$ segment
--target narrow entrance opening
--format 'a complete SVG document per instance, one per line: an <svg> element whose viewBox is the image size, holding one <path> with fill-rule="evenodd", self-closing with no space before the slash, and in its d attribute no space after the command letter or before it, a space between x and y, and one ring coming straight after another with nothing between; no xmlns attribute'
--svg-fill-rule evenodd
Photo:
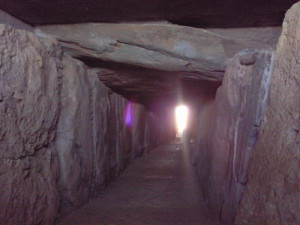
<svg viewBox="0 0 300 225"><path fill-rule="evenodd" d="M182 135L185 129L186 129L188 116L188 110L187 106L183 105L180 105L175 108L175 109L176 129L177 127L177 137L182 137Z"/></svg>

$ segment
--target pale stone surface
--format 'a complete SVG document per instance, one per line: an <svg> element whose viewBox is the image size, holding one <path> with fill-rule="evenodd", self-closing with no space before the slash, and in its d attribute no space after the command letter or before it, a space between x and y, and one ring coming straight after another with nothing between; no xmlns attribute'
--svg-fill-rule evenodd
<svg viewBox="0 0 300 225"><path fill-rule="evenodd" d="M252 39L242 38L236 38L235 35L229 36L225 36L205 30L169 24L104 24L88 23L86 24L63 25L41 26L34 31L40 36L49 36L57 38L72 57L90 57L103 60L118 62L167 71L185 71L193 73L195 77L210 80L221 80L224 74L225 68L231 58L233 58L238 52L247 48L254 49L261 49L268 48L272 45L261 39L256 40L252 34Z"/></svg>
<svg viewBox="0 0 300 225"><path fill-rule="evenodd" d="M296 3L287 13L283 25L283 32L280 38L276 51L274 66L274 71L272 76L270 92L270 100L265 117L261 134L255 147L253 156L249 170L249 181L241 203L235 224L239 225L244 224L270 225L293 224L300 224L300 175L299 177L300 166L299 162L300 152L299 144L300 114L300 69L299 65L300 55L300 3Z"/></svg>
<svg viewBox="0 0 300 225"><path fill-rule="evenodd" d="M232 224L238 205L240 199L247 181L248 161L251 156L253 146L256 142L265 106L264 102L267 92L267 87L264 85L270 74L271 68L271 53L263 51L261 52L244 52L239 55L228 65L222 85L218 90L215 99L204 104L201 108L195 145L192 161L197 164L202 190L208 204L224 224ZM255 60L252 64L244 65L240 64L241 59L252 57L255 55Z"/></svg>
<svg viewBox="0 0 300 225"><path fill-rule="evenodd" d="M237 28L225 28L227 29L213 28L207 29L208 31L230 38L237 40L253 41L257 42L271 46L276 47L279 38L282 30L282 29L281 25L280 27L259 27Z"/></svg>
<svg viewBox="0 0 300 225"><path fill-rule="evenodd" d="M62 62L64 66L63 71L63 78L61 96L61 104L60 115L57 127L55 145L59 159L60 171L59 185L62 196L67 199L74 205L78 206L88 199L93 172L93 148L92 123L91 118L90 91L86 68L82 63L69 57L65 56Z"/></svg>
<svg viewBox="0 0 300 225"><path fill-rule="evenodd" d="M59 114L59 98L61 73L60 68L60 60L61 54L56 41L48 40L41 41L34 35L26 31L17 30L5 25L0 25L0 151L0 223L8 225L23 224L53 224L59 205L59 197L57 188L58 166L56 155L53 146L53 140L55 136L56 125Z"/></svg>

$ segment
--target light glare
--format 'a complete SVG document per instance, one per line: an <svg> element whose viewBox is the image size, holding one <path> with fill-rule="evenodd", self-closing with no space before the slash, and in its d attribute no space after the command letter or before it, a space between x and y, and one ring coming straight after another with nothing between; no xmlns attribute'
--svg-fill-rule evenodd
<svg viewBox="0 0 300 225"><path fill-rule="evenodd" d="M134 115L133 110L133 104L132 102L128 102L125 109L125 116L124 114L125 123L128 128L131 128L133 125L134 116L133 113Z"/></svg>
<svg viewBox="0 0 300 225"><path fill-rule="evenodd" d="M181 134L182 134L185 129L187 125L188 109L186 106L182 105L178 106L177 106L175 110L176 124L178 133Z"/></svg>

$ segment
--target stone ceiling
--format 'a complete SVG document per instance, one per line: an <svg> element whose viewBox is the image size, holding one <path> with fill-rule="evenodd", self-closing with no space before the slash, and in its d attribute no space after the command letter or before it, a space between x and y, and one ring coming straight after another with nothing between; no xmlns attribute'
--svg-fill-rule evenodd
<svg viewBox="0 0 300 225"><path fill-rule="evenodd" d="M53 37L59 40L66 53L82 61L98 74L100 79L108 86L126 97L145 103L154 102L160 99L167 101L173 101L177 99L179 92L183 94L183 98L198 100L198 96L213 96L220 85L228 62L240 51L246 49L266 49L273 48L276 44L281 31L281 24L286 11L296 0L142 0L22 0L0 0L0 8L25 22L34 26L36 34L41 37Z"/></svg>
<svg viewBox="0 0 300 225"><path fill-rule="evenodd" d="M254 50L269 49L275 46L281 31L281 27L257 28L207 29L195 28L165 23L123 23L119 24L99 23L83 23L81 24L36 26L35 33L40 37L55 38L60 41L65 53L84 62L97 73L99 77L107 86L129 98L142 102L152 102L158 99L176 100L178 93L182 92L183 98L188 99L194 98L198 100L200 96L213 96L221 83L227 64L238 53L247 49Z"/></svg>
<svg viewBox="0 0 300 225"><path fill-rule="evenodd" d="M281 26L285 12L294 3L298 0L21 0L0 0L0 8L18 18L32 25L92 22L111 22L116 23L121 22L144 21L158 21L165 20L176 24L201 28L214 27L222 28L235 27L254 27Z"/></svg>

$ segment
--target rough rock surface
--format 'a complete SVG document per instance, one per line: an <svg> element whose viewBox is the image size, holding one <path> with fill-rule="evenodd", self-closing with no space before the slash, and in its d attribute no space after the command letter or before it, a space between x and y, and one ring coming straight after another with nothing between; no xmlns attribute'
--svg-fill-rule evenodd
<svg viewBox="0 0 300 225"><path fill-rule="evenodd" d="M40 40L32 33L0 24L0 174L0 224L10 225L21 224L52 224L57 216L59 208L62 216L70 207L77 207L86 202L95 191L97 187L103 185L123 170L131 160L163 142L173 137L172 118L165 113L148 112L144 106L129 101L105 87L94 70L90 70L81 62L63 54L57 42L51 39ZM124 114L129 104L131 105L132 119L130 126L125 126Z"/></svg>
<svg viewBox="0 0 300 225"><path fill-rule="evenodd" d="M41 41L33 34L26 31L17 30L5 25L0 25L0 224L14 225L19 224L53 224L59 205L59 196L57 188L58 166L55 150L53 146L53 140L55 136L57 119L59 115L59 107L60 79L61 75L60 66L61 52L56 41L48 40Z"/></svg>
<svg viewBox="0 0 300 225"><path fill-rule="evenodd" d="M198 127L196 134L196 140L192 160L197 166L204 195L208 204L224 224L232 224L236 211L247 181L248 162L251 155L253 146L256 142L264 110L266 97L268 86L265 85L269 80L271 68L271 52L261 51L263 52L242 52L228 65L223 82L222 86L218 89L215 100L205 103L201 108ZM253 62L246 65L240 63L244 58L256 58Z"/></svg>
<svg viewBox="0 0 300 225"><path fill-rule="evenodd" d="M230 60L240 51L248 48L253 49L264 49L270 47L269 43L261 38L256 41L253 34L250 40L245 37L235 39L229 36L225 36L205 30L169 24L103 24L89 23L87 24L61 25L41 26L37 28L35 32L40 36L49 36L57 38L73 57L86 57L134 65L149 68L167 71L188 72L193 74L200 79L204 79L218 81L222 80L226 66ZM277 32L274 32L275 37Z"/></svg>
<svg viewBox="0 0 300 225"><path fill-rule="evenodd" d="M274 65L274 71L272 77L269 97L270 101L267 109L262 131L254 150L253 158L250 164L249 173L249 181L240 206L236 219L235 224L255 224L260 225L300 224L300 178L299 174L300 168L299 160L300 152L299 144L300 138L299 134L300 126L300 107L299 103L300 95L300 42L300 3L296 3L287 13L283 25L283 31L276 50Z"/></svg>
<svg viewBox="0 0 300 225"><path fill-rule="evenodd" d="M67 198L73 205L79 205L88 199L93 172L93 145L92 126L90 112L91 108L90 101L90 91L88 78L86 69L82 63L69 57L65 56L62 62L64 66L63 71L63 76L61 96L61 104L60 115L57 127L57 133L55 143L59 161L60 171L59 185L62 196Z"/></svg>

